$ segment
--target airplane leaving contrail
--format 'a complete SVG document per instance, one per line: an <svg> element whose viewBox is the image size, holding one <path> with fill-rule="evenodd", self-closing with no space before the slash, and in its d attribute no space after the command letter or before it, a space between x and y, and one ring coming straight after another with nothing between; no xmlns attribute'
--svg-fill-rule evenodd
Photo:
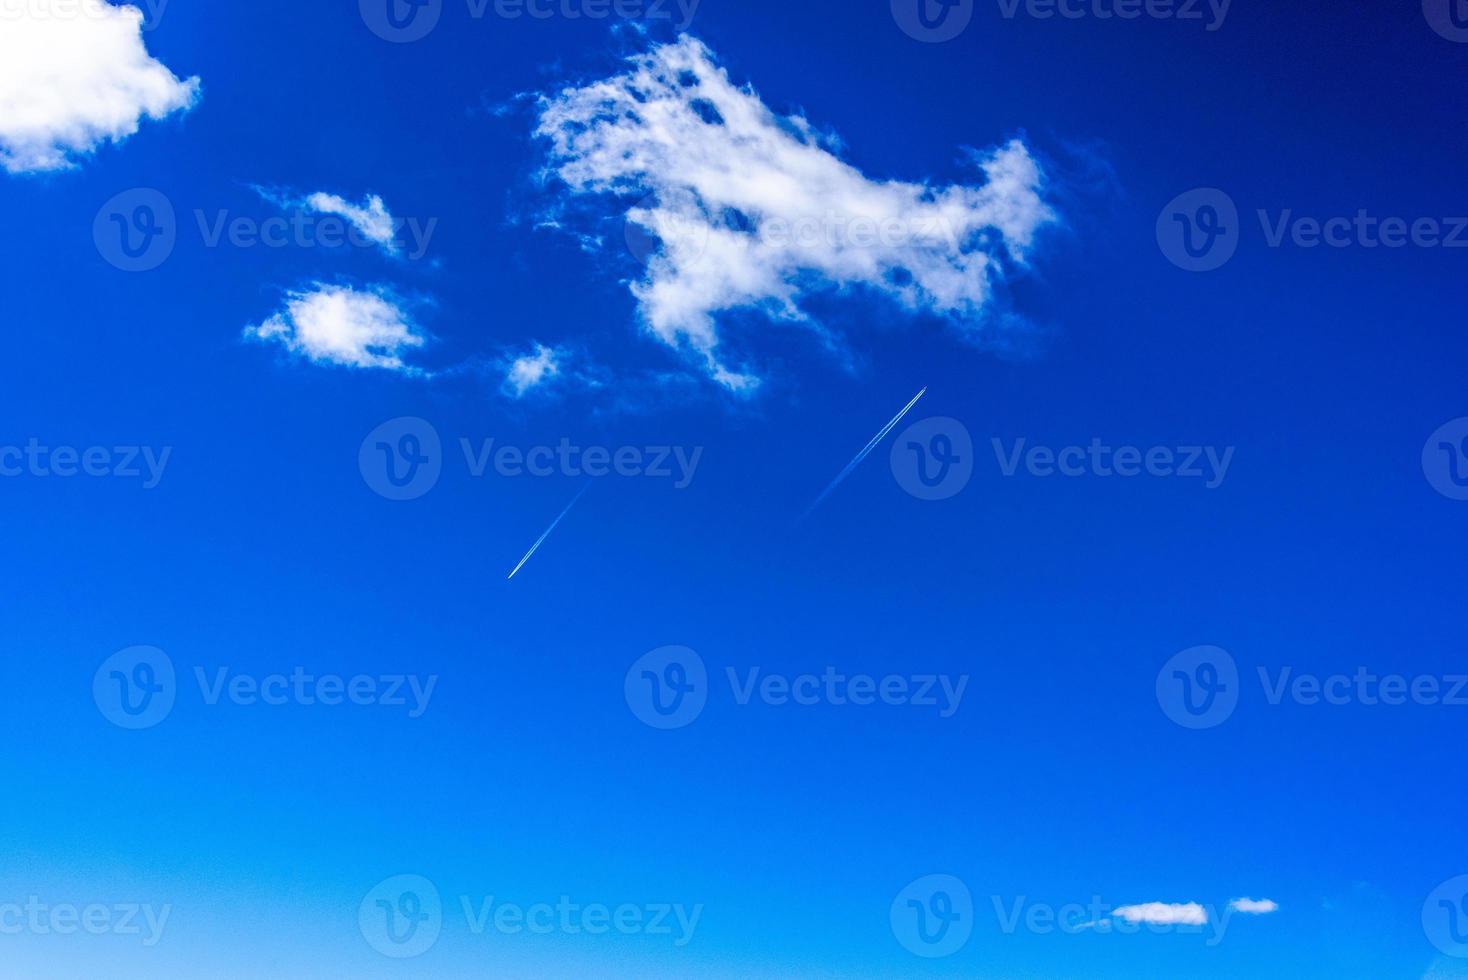
<svg viewBox="0 0 1468 980"><path fill-rule="evenodd" d="M885 426L879 431L857 455L825 489L798 519L797 524L803 522L854 470L866 457L890 432L921 399L928 389L925 387Z"/></svg>
<svg viewBox="0 0 1468 980"><path fill-rule="evenodd" d="M571 510L590 486L589 482L575 497L552 523L534 544L508 576L507 581L513 579L550 535L561 521Z"/></svg>

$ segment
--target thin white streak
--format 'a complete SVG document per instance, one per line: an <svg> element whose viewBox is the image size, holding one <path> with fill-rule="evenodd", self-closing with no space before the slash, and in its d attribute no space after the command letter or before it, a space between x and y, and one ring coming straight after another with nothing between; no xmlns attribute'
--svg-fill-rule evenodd
<svg viewBox="0 0 1468 980"><path fill-rule="evenodd" d="M589 488L590 484L586 485L573 499L533 545L509 575L506 580L512 580L550 535L561 521L570 511Z"/></svg>
<svg viewBox="0 0 1468 980"><path fill-rule="evenodd" d="M925 387L884 427L876 434L856 456L825 489L800 517L797 523L803 522L855 469L908 413L924 395L928 389Z"/></svg>

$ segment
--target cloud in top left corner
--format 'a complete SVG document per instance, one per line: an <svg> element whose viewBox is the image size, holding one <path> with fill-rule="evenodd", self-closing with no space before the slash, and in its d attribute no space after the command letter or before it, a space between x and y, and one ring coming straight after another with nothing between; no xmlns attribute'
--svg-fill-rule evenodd
<svg viewBox="0 0 1468 980"><path fill-rule="evenodd" d="M0 4L0 166L12 174L70 169L105 142L119 142L136 133L144 116L155 121L193 107L200 97L200 78L181 79L148 52L143 37L143 14L137 7L114 5L103 0L78 0L68 4L22 3Z"/></svg>

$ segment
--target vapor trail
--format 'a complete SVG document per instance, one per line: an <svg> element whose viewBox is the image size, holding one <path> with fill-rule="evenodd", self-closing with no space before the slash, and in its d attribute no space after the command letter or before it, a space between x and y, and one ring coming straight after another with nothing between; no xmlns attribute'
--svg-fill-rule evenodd
<svg viewBox="0 0 1468 980"><path fill-rule="evenodd" d="M798 519L797 524L804 521L855 469L917 403L927 391L926 386L885 426L881 429L826 488Z"/></svg>
<svg viewBox="0 0 1468 980"><path fill-rule="evenodd" d="M507 581L513 579L550 535L561 521L570 511L589 488L589 482L573 499L533 545L507 577Z"/></svg>

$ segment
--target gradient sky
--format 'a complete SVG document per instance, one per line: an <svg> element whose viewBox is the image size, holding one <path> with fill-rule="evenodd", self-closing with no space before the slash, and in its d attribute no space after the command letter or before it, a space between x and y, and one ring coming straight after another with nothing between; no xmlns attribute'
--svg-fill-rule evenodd
<svg viewBox="0 0 1468 980"><path fill-rule="evenodd" d="M0 172L7 369L0 391L0 446L169 448L161 478L4 476L3 626L0 903L169 905L163 937L0 934L0 977L501 977L1459 978L1468 970L1423 928L1438 887L1468 872L1458 760L1468 705L1270 704L1257 673L1461 675L1466 503L1445 493L1434 432L1464 415L1463 252L1448 247L1272 247L1257 214L1447 220L1463 214L1467 46L1439 35L1417 4L1232 3L1223 21L1035 17L982 1L954 40L929 44L905 33L886 0L703 0L687 29L776 114L803 117L866 180L982 186L974 154L1019 138L1043 169L1046 222L1021 262L999 255L994 296L968 326L863 286L797 281L814 328L748 309L716 318L730 348L760 371L759 389L737 393L642 328L631 286L649 273L620 231L639 194L573 195L551 178L533 96L620 73L624 57L676 39L669 21L473 16L455 0L421 41L385 42L356 4L169 2L144 42L181 80L199 77L198 102L48 172ZM427 339L405 370L320 363L245 335L314 285L385 285ZM436 224L421 258L365 247L208 245L194 212L265 221L320 191ZM654 935L474 935L458 899L531 903L702 905L691 942ZM300 668L313 674L437 677L421 717L394 706L207 703L194 671L260 678ZM738 704L725 672L796 675L967 676L960 707ZM700 448L693 478L470 475L460 444ZM1225 478L1005 475L1001 446L1207 447L1232 453ZM417 959L383 957L358 925L358 907L381 881L406 873L433 881L446 907L440 938ZM1038 905L1196 903L1212 908L1201 932L1004 931L994 910ZM98 708L93 679L109 656L140 644L161 649L176 669L173 710L153 728L126 730ZM110 199L139 187L157 189L177 211L177 245L157 269L129 273L110 263L93 230ZM702 714L675 731L644 725L625 691L635 661L670 644L695 650L708 670ZM956 876L972 894L972 935L947 957L914 956L888 918L905 887L932 874ZM1210 729L1174 725L1156 685L1171 657L1204 644L1227 650L1238 670L1236 711ZM1213 187L1237 205L1237 254L1214 272L1185 271L1158 244L1171 201ZM947 500L919 500L900 478L909 424L954 418L972 438L972 481ZM395 418L423 419L441 439L437 485L412 501L385 499L368 434ZM506 392L507 363L539 343L571 354L560 383ZM920 402L809 516L800 514L920 389ZM1217 914L1240 897L1277 902L1278 912L1231 918L1222 941L1210 942ZM506 576L563 511L565 516L512 581Z"/></svg>

